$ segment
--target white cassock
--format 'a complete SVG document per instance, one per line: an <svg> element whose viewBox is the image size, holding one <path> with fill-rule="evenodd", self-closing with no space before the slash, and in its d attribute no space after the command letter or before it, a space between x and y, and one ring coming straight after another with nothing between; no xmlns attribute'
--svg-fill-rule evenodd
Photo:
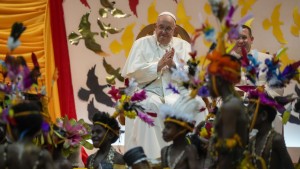
<svg viewBox="0 0 300 169"><path fill-rule="evenodd" d="M284 92L284 89L282 88L273 88L269 87L266 81L266 71L263 71L265 67L266 69L265 60L265 59L269 58L270 60L272 57L273 56L263 53L259 52L255 50L251 50L250 52L254 57L258 57L256 59L260 62L261 62L259 66L260 73L259 71L259 76L256 82L256 85L259 86L265 85L265 89L268 94L272 97L278 96L282 96ZM279 133L282 133L283 127L281 117L277 116L273 122L274 129ZM241 81L237 86L240 85L248 85L252 86L253 85L246 77L244 73L245 72L242 72Z"/></svg>
<svg viewBox="0 0 300 169"><path fill-rule="evenodd" d="M191 45L186 41L176 37L172 39L168 46L162 46L157 42L155 34L150 36L142 37L134 42L128 57L122 71L122 76L128 78L133 78L137 81L139 88L143 88L152 81L152 83L145 88L147 95L147 99L143 103L144 108L149 112L154 112L156 115L154 123L156 123L154 127L149 126L137 118L133 120L126 118L125 133L125 151L137 146L142 146L148 158L156 158L160 157L160 149L169 144L162 139L163 121L159 116L159 106L163 103L171 104L175 102L178 97L170 90L166 89L170 82L174 83L171 79L171 72L167 69L161 72L157 73L157 66L159 61L167 51L174 47L175 52L173 60L177 67L179 67L180 60L187 61L190 57L189 53L191 50ZM196 121L204 120L205 116L203 112L203 117L199 117ZM203 106L205 102L201 99Z"/></svg>

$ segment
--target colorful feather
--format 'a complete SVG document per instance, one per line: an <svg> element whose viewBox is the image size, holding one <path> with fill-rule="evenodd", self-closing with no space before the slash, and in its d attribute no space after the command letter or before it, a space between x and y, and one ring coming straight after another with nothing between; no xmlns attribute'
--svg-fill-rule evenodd
<svg viewBox="0 0 300 169"><path fill-rule="evenodd" d="M137 114L140 119L151 126L155 126L154 123L154 119L153 119L148 115L147 114L142 112L138 112L138 114Z"/></svg>
<svg viewBox="0 0 300 169"><path fill-rule="evenodd" d="M118 101L121 97L120 92L119 94L119 89L115 88L115 86L113 86L112 85L111 90L108 91L108 94L110 94L112 98L116 101Z"/></svg>
<svg viewBox="0 0 300 169"><path fill-rule="evenodd" d="M172 90L173 94L174 93L180 94L180 93L176 88L175 86L170 83L169 83L167 88L166 89Z"/></svg>
<svg viewBox="0 0 300 169"><path fill-rule="evenodd" d="M133 101L139 101L137 102L145 100L147 97L145 90L142 90L139 92L134 93L132 97L131 96L131 101L135 102Z"/></svg>

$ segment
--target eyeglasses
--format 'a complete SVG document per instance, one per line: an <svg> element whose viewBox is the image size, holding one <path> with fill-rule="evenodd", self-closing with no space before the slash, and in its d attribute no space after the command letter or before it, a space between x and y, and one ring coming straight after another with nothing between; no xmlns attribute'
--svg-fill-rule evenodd
<svg viewBox="0 0 300 169"><path fill-rule="evenodd" d="M168 33L172 32L174 29L175 28L169 27L159 26L157 27L159 31L164 31Z"/></svg>

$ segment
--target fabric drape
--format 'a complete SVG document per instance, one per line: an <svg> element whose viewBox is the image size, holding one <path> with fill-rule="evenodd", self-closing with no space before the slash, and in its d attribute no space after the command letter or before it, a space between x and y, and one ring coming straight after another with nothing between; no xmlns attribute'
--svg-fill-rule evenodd
<svg viewBox="0 0 300 169"><path fill-rule="evenodd" d="M38 90L31 90L30 93L39 93L42 86L46 85L47 93L47 97L51 96L48 106L49 111L52 122L58 117L60 117L60 109L58 93L57 86L55 83L52 83L52 75L54 71L54 59L52 43L51 36L50 21L49 16L48 0L1 0L0 3L0 59L4 59L6 54L8 51L7 45L7 40L10 34L11 28L14 22L22 22L27 28L24 32L20 38L21 44L17 49L15 49L11 55L16 56L22 55L26 60L30 68L34 67L31 60L31 54L33 51L36 55L41 69L41 76L38 83L39 85ZM52 85L53 87L51 90ZM52 89L53 91L51 94Z"/></svg>
<svg viewBox="0 0 300 169"><path fill-rule="evenodd" d="M55 64L57 67L59 73L59 77L57 83L59 91L59 95L61 108L61 115L63 116L67 115L70 118L77 118L76 114L74 98L73 93L73 89L71 77L70 63L68 50L66 33L65 26L63 9L62 4L63 0L49 0L51 20L52 39L54 51L55 60Z"/></svg>

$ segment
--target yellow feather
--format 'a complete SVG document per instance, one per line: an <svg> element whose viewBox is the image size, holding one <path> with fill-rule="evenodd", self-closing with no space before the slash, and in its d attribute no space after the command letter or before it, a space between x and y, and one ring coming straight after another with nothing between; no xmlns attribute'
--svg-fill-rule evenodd
<svg viewBox="0 0 300 169"><path fill-rule="evenodd" d="M248 20L243 24L251 28L252 27L252 23L254 19L255 18L252 18Z"/></svg>

